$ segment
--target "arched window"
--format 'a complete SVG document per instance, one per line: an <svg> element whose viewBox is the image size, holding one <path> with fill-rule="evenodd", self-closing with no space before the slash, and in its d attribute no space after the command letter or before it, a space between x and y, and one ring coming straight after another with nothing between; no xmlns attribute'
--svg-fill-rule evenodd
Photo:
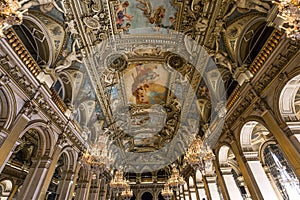
<svg viewBox="0 0 300 200"><path fill-rule="evenodd" d="M267 26L265 21L262 19L257 19L253 21L245 31L242 39L240 42L240 47L239 51L238 60L240 65L247 64L251 64L254 60L271 34L275 28Z"/></svg>
<svg viewBox="0 0 300 200"><path fill-rule="evenodd" d="M42 26L38 21L31 17L25 16L22 24L20 25L13 26L13 28L16 33L23 43L33 58L37 63L38 65L43 66L50 66L50 65L52 61L52 53L49 46L50 42L47 39L47 33L43 30Z"/></svg>
<svg viewBox="0 0 300 200"><path fill-rule="evenodd" d="M283 198L283 199L290 200L296 200L300 199L300 186L299 181L293 171L290 167L283 154L277 144L269 144L268 146L264 148L263 153L264 158L266 166L267 166Z"/></svg>

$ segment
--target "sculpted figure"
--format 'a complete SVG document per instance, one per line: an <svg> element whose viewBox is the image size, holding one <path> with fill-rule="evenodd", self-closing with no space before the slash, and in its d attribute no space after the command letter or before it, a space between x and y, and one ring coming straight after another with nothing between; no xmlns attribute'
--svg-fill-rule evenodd
<svg viewBox="0 0 300 200"><path fill-rule="evenodd" d="M214 58L215 64L216 64L222 67L227 68L232 74L232 64L228 58L226 57L228 56L226 52L219 50L220 51L212 52L211 55L215 57Z"/></svg>
<svg viewBox="0 0 300 200"><path fill-rule="evenodd" d="M79 59L79 57L82 57L81 54L77 54L76 51L75 46L77 42L77 41L76 39L73 43L72 48L72 52L69 53L65 58L60 65L58 65L55 69L56 72L61 72L63 70L68 68L72 65L73 61L76 61L82 63L82 59Z"/></svg>
<svg viewBox="0 0 300 200"><path fill-rule="evenodd" d="M272 0L234 0L235 3L230 11L223 17L226 18L232 14L236 9L240 12L243 13L247 12L251 10L256 10L260 12L267 13L270 8L271 7L268 2Z"/></svg>

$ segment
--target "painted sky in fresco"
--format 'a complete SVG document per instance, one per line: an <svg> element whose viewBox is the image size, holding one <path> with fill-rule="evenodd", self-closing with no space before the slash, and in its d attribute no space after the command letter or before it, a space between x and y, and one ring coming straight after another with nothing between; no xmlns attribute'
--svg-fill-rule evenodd
<svg viewBox="0 0 300 200"><path fill-rule="evenodd" d="M173 29L172 26L172 22L170 21L170 17L174 18L175 19L176 18L177 8L173 6L172 5L172 0L128 0L129 4L128 8L125 10L126 14L134 16L129 22L126 18L125 16L125 20L123 24L124 27L128 21L131 25L131 26L128 33L143 33L143 30L139 30L139 28L148 28L150 27L154 29L147 29L148 33L149 31L153 31L153 33L161 31L163 31L163 28L169 28ZM165 15L160 19L156 18L156 20L153 24L149 23L149 19L152 13L152 18L153 18L155 11L157 14L159 7L164 9L163 15ZM155 29L157 25L157 21L159 21L159 26L162 27L161 30ZM142 9L146 7L148 10L146 11L146 15ZM145 4L142 3L144 2Z"/></svg>

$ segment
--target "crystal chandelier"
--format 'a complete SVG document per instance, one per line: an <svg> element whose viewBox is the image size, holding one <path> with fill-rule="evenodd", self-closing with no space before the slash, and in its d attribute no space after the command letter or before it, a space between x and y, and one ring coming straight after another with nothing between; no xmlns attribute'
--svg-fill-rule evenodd
<svg viewBox="0 0 300 200"><path fill-rule="evenodd" d="M161 193L165 200L170 200L172 198L173 194L173 193L172 189L169 188L169 184L167 182L165 185L164 183L164 188Z"/></svg>
<svg viewBox="0 0 300 200"><path fill-rule="evenodd" d="M299 40L300 38L300 0L275 0L277 1L272 1L276 4L277 4L279 11L279 17L283 19L284 23L280 26L279 27L283 29L286 33L289 38Z"/></svg>
<svg viewBox="0 0 300 200"><path fill-rule="evenodd" d="M28 0L19 1L15 0L0 0L0 37L4 37L3 31L9 28L14 25L19 25L22 23L23 19L23 13L27 11L28 10L19 11L19 8L20 10L22 4L28 1Z"/></svg>
<svg viewBox="0 0 300 200"><path fill-rule="evenodd" d="M210 173L213 171L213 160L215 159L215 155L214 154L210 147L206 145L203 145L201 138L197 137L192 143L185 155L184 160L192 167L196 170L200 170L203 175Z"/></svg>
<svg viewBox="0 0 300 200"><path fill-rule="evenodd" d="M183 178L179 173L179 172L175 166L173 166L172 171L171 177L169 178L167 183L173 191L179 191L180 187L184 185L185 183L184 179Z"/></svg>
<svg viewBox="0 0 300 200"><path fill-rule="evenodd" d="M123 199L124 200L130 200L133 195L133 192L130 188L129 184L127 182L126 188L123 192L122 190L121 196Z"/></svg>
<svg viewBox="0 0 300 200"><path fill-rule="evenodd" d="M117 170L115 176L111 182L110 181L110 186L112 189L118 193L120 193L124 191L129 185L125 180L123 176L123 171L121 170Z"/></svg>

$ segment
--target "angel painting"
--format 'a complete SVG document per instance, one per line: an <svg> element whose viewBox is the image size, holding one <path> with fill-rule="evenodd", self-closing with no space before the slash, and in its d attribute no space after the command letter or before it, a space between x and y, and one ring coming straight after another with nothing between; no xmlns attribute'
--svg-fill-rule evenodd
<svg viewBox="0 0 300 200"><path fill-rule="evenodd" d="M161 5L154 9L152 4L150 0L135 0L139 2L140 3L136 4L136 7L142 11L143 11L144 16L149 20L147 21L151 24L154 24L156 28L162 27L162 21L166 14L166 10L164 6L165 5Z"/></svg>
<svg viewBox="0 0 300 200"><path fill-rule="evenodd" d="M160 81L160 73L163 73L161 68L160 65L152 64L146 64L148 65L140 64L136 64L135 68L134 68L136 73L132 74L132 79L133 81L131 87L131 93L135 100L136 105L137 104L143 104L150 105L161 104L165 102L167 89L165 86L165 84Z"/></svg>
<svg viewBox="0 0 300 200"><path fill-rule="evenodd" d="M121 3L117 6L116 13L116 24L118 29L124 29L121 27L124 27L125 19L128 21L131 21L134 16L127 13L127 9L129 5L129 3L130 2L126 1ZM129 22L126 23L129 24Z"/></svg>

